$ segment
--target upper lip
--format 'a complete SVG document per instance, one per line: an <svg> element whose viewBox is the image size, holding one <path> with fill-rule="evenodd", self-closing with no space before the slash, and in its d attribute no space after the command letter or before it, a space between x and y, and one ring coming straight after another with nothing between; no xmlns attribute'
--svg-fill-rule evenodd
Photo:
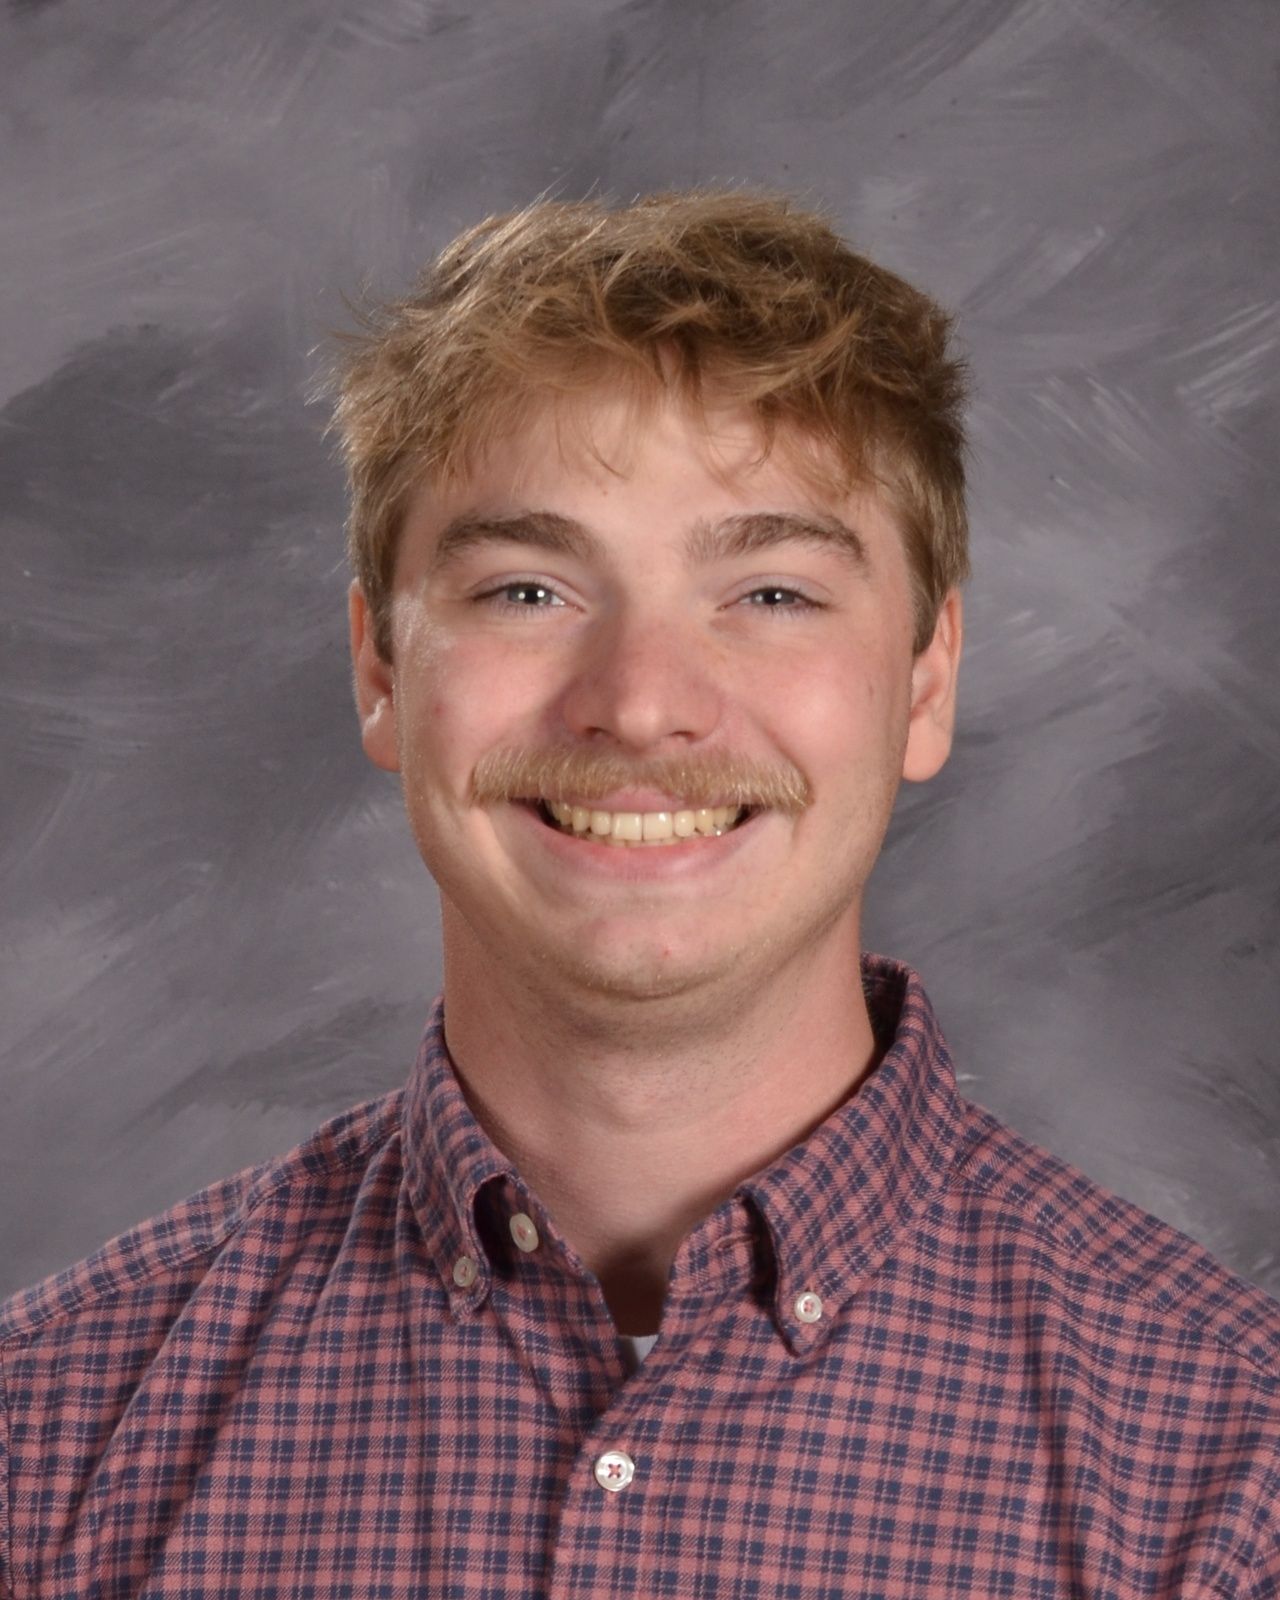
<svg viewBox="0 0 1280 1600"><path fill-rule="evenodd" d="M536 797L544 803L557 803L610 812L669 813L684 810L713 809L719 806L737 807L733 801L716 801L705 804L663 794L655 790L615 790L607 796L590 800L568 796L552 795Z"/></svg>

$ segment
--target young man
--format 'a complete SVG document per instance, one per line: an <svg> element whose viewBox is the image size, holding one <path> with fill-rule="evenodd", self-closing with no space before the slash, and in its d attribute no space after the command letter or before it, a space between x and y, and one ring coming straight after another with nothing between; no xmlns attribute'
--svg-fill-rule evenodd
<svg viewBox="0 0 1280 1600"><path fill-rule="evenodd" d="M842 244L820 219L749 195L689 195L618 209L550 204L486 223L457 241L352 353L337 408L353 481L351 636L363 746L376 765L400 773L409 819L442 901L445 983L405 1091L351 1111L279 1162L207 1192L8 1304L2 1321L8 1459L1 1569L11 1595L502 1596L1264 1597L1280 1590L1280 1308L1167 1226L1108 1194L966 1101L915 973L860 950L861 902L900 780L932 778L951 745L966 563L959 372L937 307Z"/></svg>

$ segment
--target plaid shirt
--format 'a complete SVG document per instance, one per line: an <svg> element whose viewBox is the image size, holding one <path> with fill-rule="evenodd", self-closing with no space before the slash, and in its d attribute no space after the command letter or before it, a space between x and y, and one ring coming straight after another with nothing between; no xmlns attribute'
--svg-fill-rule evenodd
<svg viewBox="0 0 1280 1600"><path fill-rule="evenodd" d="M1110 1195L958 1096L952 1065L919 982L906 967L868 957L862 975L885 1057L853 1098L692 1231L674 1261L658 1345L633 1376L596 1281L468 1110L446 1053L438 1006L407 1088L338 1117L283 1160L207 1190L0 1309L8 1473L0 1492L0 1591L16 1596L460 1600L610 1596L817 1600L827 1597L1245 1597L1280 1596L1280 1307L1161 1221Z"/></svg>

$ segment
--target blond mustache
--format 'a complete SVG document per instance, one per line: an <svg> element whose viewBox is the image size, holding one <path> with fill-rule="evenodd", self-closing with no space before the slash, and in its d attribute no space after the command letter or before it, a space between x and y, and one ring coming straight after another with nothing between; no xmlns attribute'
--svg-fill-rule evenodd
<svg viewBox="0 0 1280 1600"><path fill-rule="evenodd" d="M643 787L661 790L696 808L730 804L799 815L813 800L810 784L794 766L767 766L727 754L630 760L609 753L567 748L537 751L509 748L488 752L477 764L471 783L471 802L481 806L520 800L588 801L602 799L618 788Z"/></svg>

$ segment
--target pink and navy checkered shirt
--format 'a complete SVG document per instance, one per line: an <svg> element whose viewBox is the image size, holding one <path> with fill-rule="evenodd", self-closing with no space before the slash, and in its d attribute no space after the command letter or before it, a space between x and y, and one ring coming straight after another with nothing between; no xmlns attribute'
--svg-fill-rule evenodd
<svg viewBox="0 0 1280 1600"><path fill-rule="evenodd" d="M862 974L884 1055L857 1094L802 1143L750 1180L687 1237L672 1268L659 1341L634 1375L595 1280L469 1111L447 1056L438 1006L406 1089L339 1116L283 1160L213 1187L6 1304L0 1313L5 1408L0 1593L73 1600L152 1596L317 1600L752 1599L1252 1599L1280 1595L1280 1307L1163 1222L1110 1195L958 1095L949 1055L915 974L873 957Z"/></svg>

